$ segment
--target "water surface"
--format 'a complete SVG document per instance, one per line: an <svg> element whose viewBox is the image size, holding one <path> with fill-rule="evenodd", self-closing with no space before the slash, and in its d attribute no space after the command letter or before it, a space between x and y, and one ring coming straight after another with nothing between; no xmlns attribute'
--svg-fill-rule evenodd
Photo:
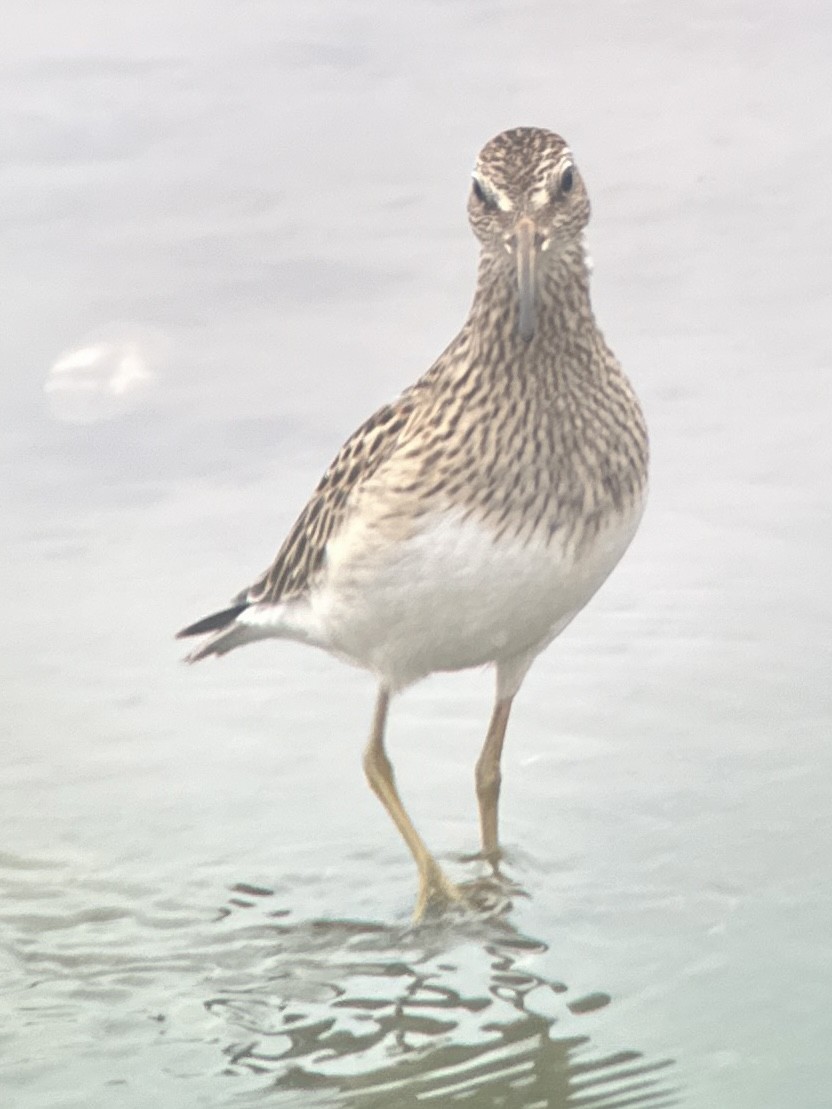
<svg viewBox="0 0 832 1109"><path fill-rule="evenodd" d="M252 2L121 7L85 2L10 6L0 67L1 463L3 478L0 818L0 1091L10 1107L349 1105L824 1107L829 1104L830 868L830 367L829 10L818 1L769 12L752 3L566 5L317 3L294 9ZM263 569L343 436L426 367L461 323L471 294L476 250L463 216L469 169L478 147L497 130L523 122L550 126L569 137L591 189L595 310L643 399L654 443L651 505L634 547L598 597L531 670L512 717L504 761L502 816L510 876L525 891L502 916L411 928L414 868L360 773L373 696L368 677L294 644L258 645L213 665L183 668L172 632L230 596ZM477 875L473 767L491 707L489 675L435 677L394 702L388 739L403 793L424 836L458 879ZM90 388L54 367L78 350L93 350ZM124 349L139 358L122 389Z"/></svg>

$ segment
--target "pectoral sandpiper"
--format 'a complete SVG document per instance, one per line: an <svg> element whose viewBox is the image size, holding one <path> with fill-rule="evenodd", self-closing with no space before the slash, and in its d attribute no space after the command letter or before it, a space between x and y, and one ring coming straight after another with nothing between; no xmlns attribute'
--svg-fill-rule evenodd
<svg viewBox="0 0 832 1109"><path fill-rule="evenodd" d="M188 658L193 662L263 638L288 638L323 648L377 676L378 694L364 765L367 778L406 841L420 872L417 918L431 901L442 903L460 896L420 838L400 800L383 740L390 696L428 674L494 664L497 698L475 774L483 854L493 860L499 856L497 814L502 746L511 704L533 660L586 604L622 556L638 527L646 494L648 450L645 425L636 396L596 325L590 301L589 274L583 238L590 211L586 187L566 141L548 130L524 127L502 132L488 143L477 158L468 204L469 221L482 249L472 309L461 330L424 376L373 415L347 440L325 473L267 571L226 608L182 630L179 636L210 636Z"/></svg>

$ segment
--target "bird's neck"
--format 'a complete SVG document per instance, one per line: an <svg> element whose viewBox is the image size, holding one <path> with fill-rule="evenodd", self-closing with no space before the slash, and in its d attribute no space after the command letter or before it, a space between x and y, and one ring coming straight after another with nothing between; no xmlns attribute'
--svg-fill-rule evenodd
<svg viewBox="0 0 832 1109"><path fill-rule="evenodd" d="M501 347L503 361L507 354L524 358L544 355L562 356L576 346L586 347L588 336L598 335L590 300L588 263L582 242L557 257L541 254L536 299L536 323L533 337L529 342L520 337L518 325L518 289L510 259L484 251L480 258L476 292L464 331L473 347L479 354Z"/></svg>

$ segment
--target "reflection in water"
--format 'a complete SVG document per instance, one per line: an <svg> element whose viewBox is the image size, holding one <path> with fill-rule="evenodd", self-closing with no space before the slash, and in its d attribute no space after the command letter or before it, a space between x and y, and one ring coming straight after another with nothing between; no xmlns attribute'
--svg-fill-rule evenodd
<svg viewBox="0 0 832 1109"><path fill-rule="evenodd" d="M546 945L519 934L505 916L463 916L414 929L351 921L298 919L268 890L238 884L219 914L191 886L185 896L172 896L173 881L149 887L126 883L112 874L81 874L73 864L0 855L0 1004L5 1014L1 1104L112 1106L114 1088L130 1094L130 1104L383 1107L424 1105L503 1106L512 1109L619 1109L676 1105L668 1061L646 1061L636 1050L604 1054L589 1041L592 1014L611 1002L605 993L574 997L567 987L539 972ZM75 1101L62 1097L71 1086Z"/></svg>
<svg viewBox="0 0 832 1109"><path fill-rule="evenodd" d="M86 337L81 344L61 355L49 370L44 387L51 415L60 422L72 424L94 424L133 412L152 399L158 371L168 359L170 344L166 336L156 329L132 324L111 324Z"/></svg>
<svg viewBox="0 0 832 1109"><path fill-rule="evenodd" d="M273 952L255 981L241 985L238 973L205 1006L225 1023L227 1073L264 1076L257 1099L309 1103L317 1091L321 1102L365 1109L384 1106L449 1105L524 1107L595 1107L601 1109L678 1104L665 1072L669 1062L648 1062L635 1050L593 1059L588 1037L579 1028L581 1016L609 1004L610 998L602 993L571 1000L566 985L544 980L526 967L531 957L546 951L546 945L519 935L503 917L402 931L359 922L333 921L289 924L281 912L268 913ZM222 916L265 904L270 891L239 885ZM257 940L268 938L259 927Z"/></svg>

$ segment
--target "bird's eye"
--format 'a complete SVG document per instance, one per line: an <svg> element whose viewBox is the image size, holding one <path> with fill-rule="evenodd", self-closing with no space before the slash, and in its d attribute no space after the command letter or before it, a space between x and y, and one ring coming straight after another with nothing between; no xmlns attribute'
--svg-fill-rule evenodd
<svg viewBox="0 0 832 1109"><path fill-rule="evenodd" d="M488 207L495 207L494 198L485 189L477 177L473 177L472 182L472 189L474 194L478 201Z"/></svg>
<svg viewBox="0 0 832 1109"><path fill-rule="evenodd" d="M570 192L573 186L574 180L574 173L572 164L568 164L561 173L560 178L560 186L561 192L566 193Z"/></svg>

